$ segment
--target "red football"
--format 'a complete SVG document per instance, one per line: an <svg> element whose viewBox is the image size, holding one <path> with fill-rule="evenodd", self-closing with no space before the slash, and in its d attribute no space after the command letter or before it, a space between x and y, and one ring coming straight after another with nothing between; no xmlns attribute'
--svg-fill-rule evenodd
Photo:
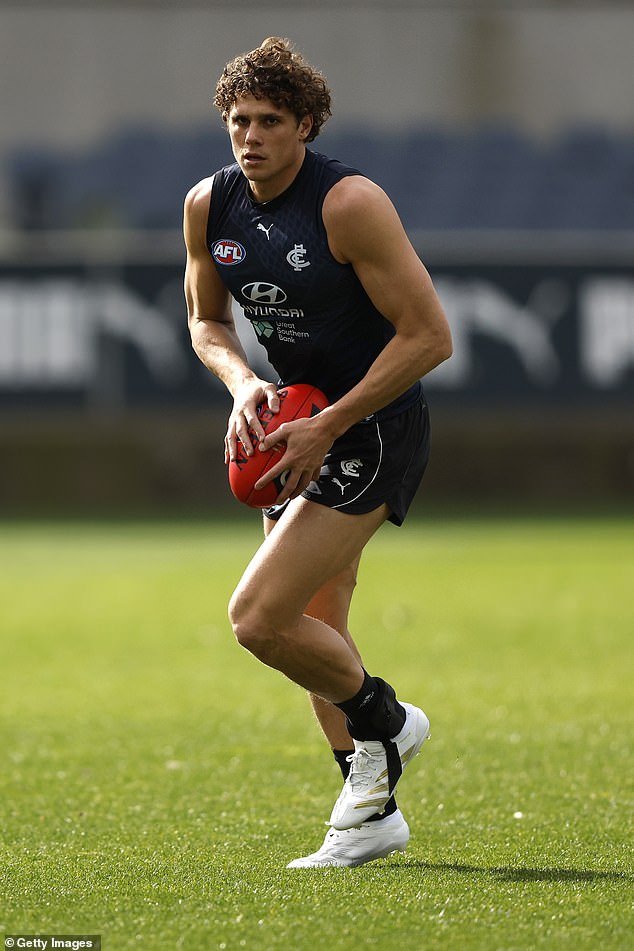
<svg viewBox="0 0 634 951"><path fill-rule="evenodd" d="M264 473L276 463L285 450L282 443L265 452L258 451L258 440L250 428L249 433L254 451L253 456L248 456L241 444L238 444L238 456L228 467L229 481L232 492L238 500L251 507L262 508L273 505L282 490L285 480L284 472L261 490L255 491L254 485ZM328 405L328 400L321 390L309 384L296 384L278 390L280 408L278 413L273 414L265 403L258 406L258 416L265 433L273 432L283 423L296 419L314 416Z"/></svg>

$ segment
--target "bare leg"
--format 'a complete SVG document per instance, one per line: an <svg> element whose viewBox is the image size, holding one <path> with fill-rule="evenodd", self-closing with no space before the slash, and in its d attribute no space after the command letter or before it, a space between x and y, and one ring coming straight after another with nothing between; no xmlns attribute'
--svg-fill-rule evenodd
<svg viewBox="0 0 634 951"><path fill-rule="evenodd" d="M264 663L281 671L292 680L323 699L336 703L353 697L362 686L364 674L357 655L342 633L325 622L305 613L309 604L323 587L357 560L370 537L388 516L386 505L365 515L349 516L298 497L291 505L275 531L269 534L247 568L231 600L229 613L237 640Z"/></svg>
<svg viewBox="0 0 634 951"><path fill-rule="evenodd" d="M357 659L361 664L361 657L348 629L348 617L351 600L356 584L360 555L354 561L335 577L325 583L313 598L306 608L305 613L311 617L321 620L340 633L347 643ZM308 693L316 717L324 734L332 749L341 750L352 749L352 741L346 725L345 717L341 710L331 703L312 693ZM277 524L273 519L264 518L265 535L269 534Z"/></svg>
<svg viewBox="0 0 634 951"><path fill-rule="evenodd" d="M306 608L306 613L323 621L338 631L346 641L356 658L361 663L361 657L357 647L348 629L348 616L351 600L355 585L359 561L359 556L355 562L321 588ZM317 719L332 748L340 750L352 749L352 740L348 731L345 717L340 709L315 694L310 694L310 699Z"/></svg>
<svg viewBox="0 0 634 951"><path fill-rule="evenodd" d="M305 615L323 622L336 631L343 638L356 659L361 664L361 656L348 628L348 618L351 601L356 585L358 569L361 556L360 552L353 560L336 575L325 582L312 598L304 610ZM353 742L347 728L346 719L342 711L336 705L309 691L309 696L317 720L332 750L339 751L353 750ZM374 816L375 821L381 819L388 815L393 815L397 809L395 799L390 799L383 814ZM264 530L266 537L275 529L278 522L264 517ZM344 769L345 764L338 760L345 779L347 773Z"/></svg>

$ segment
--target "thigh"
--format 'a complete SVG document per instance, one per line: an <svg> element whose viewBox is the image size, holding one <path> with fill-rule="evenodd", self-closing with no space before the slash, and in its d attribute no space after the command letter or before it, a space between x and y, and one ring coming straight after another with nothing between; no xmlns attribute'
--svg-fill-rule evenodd
<svg viewBox="0 0 634 951"><path fill-rule="evenodd" d="M361 552L371 537L390 514L386 504L362 515L349 515L299 497L291 503L273 531L269 530L263 543L245 571L239 586L242 593L256 597L261 606L275 610L280 621L301 615L316 595L343 572L356 569ZM272 580L270 584L263 584L264 578Z"/></svg>
<svg viewBox="0 0 634 951"><path fill-rule="evenodd" d="M361 552L339 572L325 582L313 596L306 608L305 613L327 623L343 634L347 627L348 617L351 600L356 586ZM279 520L270 518L265 515L263 521L264 533L267 537L278 524Z"/></svg>

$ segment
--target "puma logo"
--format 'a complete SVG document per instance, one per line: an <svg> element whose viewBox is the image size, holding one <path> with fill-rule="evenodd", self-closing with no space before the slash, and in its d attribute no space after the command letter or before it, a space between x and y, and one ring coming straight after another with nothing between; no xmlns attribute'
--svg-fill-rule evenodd
<svg viewBox="0 0 634 951"><path fill-rule="evenodd" d="M258 223L257 228L257 230L259 230L263 231L266 235L268 240L270 240L270 230L272 229L273 225L273 224L269 225L267 229L262 223Z"/></svg>
<svg viewBox="0 0 634 951"><path fill-rule="evenodd" d="M337 478L333 478L333 482L339 486L341 490L343 497L345 490L351 483L342 484Z"/></svg>

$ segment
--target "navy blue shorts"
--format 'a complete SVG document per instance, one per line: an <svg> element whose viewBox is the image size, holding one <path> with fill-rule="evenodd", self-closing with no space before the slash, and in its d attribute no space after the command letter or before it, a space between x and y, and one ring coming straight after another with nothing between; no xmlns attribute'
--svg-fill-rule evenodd
<svg viewBox="0 0 634 951"><path fill-rule="evenodd" d="M365 514L386 503L391 511L389 520L398 526L402 524L415 494L421 483L429 458L431 435L429 412L425 399L423 395L413 405L398 415L385 419L373 416L356 424L336 440L324 460L319 479L310 483L302 495L306 499L349 514ZM281 516L287 503L263 510L266 516L275 520Z"/></svg>

